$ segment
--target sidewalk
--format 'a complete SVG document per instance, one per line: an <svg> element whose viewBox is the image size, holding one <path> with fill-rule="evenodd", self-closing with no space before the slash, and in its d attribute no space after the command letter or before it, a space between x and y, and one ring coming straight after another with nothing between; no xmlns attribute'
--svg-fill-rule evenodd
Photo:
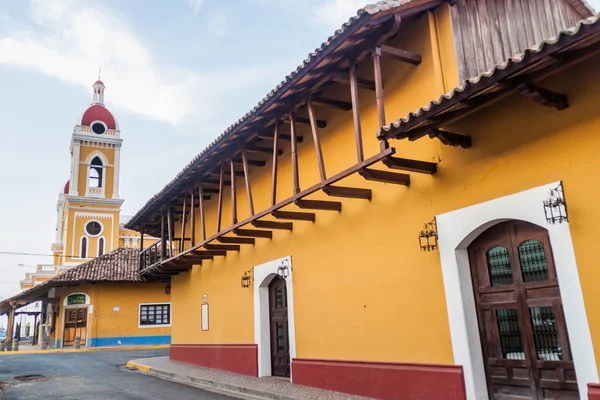
<svg viewBox="0 0 600 400"><path fill-rule="evenodd" d="M148 374L164 379L181 383L203 389L243 399L300 400L312 399L327 400L358 400L367 398L293 384L285 380L269 377L260 378L213 369L172 361L167 357L153 357L129 361L126 366L131 369L136 369Z"/></svg>
<svg viewBox="0 0 600 400"><path fill-rule="evenodd" d="M74 349L73 347L59 348L50 348L46 350L41 350L39 346L20 346L18 351L4 351L0 352L0 356L5 355L28 354L60 353L92 352L103 351L126 350L138 350L161 349L168 349L170 345L139 345L117 346L110 346L88 347L83 346L79 349Z"/></svg>

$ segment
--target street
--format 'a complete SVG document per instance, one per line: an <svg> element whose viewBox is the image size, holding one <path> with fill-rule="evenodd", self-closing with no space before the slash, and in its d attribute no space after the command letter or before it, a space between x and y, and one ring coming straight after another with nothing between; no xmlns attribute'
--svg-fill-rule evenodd
<svg viewBox="0 0 600 400"><path fill-rule="evenodd" d="M168 349L158 350L104 351L95 352L0 355L0 384L2 388L3 400L26 399L104 400L139 399L178 399L224 400L231 398L176 383L166 381L137 372L128 370L125 365L129 360L147 357L163 356L168 354Z"/></svg>

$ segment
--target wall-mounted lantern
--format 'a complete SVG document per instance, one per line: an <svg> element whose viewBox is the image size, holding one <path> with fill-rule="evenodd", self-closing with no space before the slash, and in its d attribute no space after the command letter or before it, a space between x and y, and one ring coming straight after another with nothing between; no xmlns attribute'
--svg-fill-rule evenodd
<svg viewBox="0 0 600 400"><path fill-rule="evenodd" d="M170 283L166 285L165 288L165 294L170 295L171 291L171 285Z"/></svg>
<svg viewBox="0 0 600 400"><path fill-rule="evenodd" d="M289 269L290 269L289 265L289 261L286 257L286 259L282 260L280 265L278 266L277 273L281 278L286 279L289 275Z"/></svg>
<svg viewBox="0 0 600 400"><path fill-rule="evenodd" d="M545 215L547 222L553 224L557 223L568 222L567 206L565 198L564 193L562 182L555 188L550 190L550 196L543 202Z"/></svg>
<svg viewBox="0 0 600 400"><path fill-rule="evenodd" d="M253 269L246 271L241 278L241 287L244 288L248 288L251 286L253 279Z"/></svg>
<svg viewBox="0 0 600 400"><path fill-rule="evenodd" d="M420 232L419 237L419 243L421 251L431 251L437 249L438 245L438 236L436 222L435 217L432 221L424 224L424 229Z"/></svg>

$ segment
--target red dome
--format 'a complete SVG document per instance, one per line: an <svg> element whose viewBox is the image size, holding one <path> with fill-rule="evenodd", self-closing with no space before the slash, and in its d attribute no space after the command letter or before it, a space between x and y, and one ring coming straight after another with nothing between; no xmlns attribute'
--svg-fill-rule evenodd
<svg viewBox="0 0 600 400"><path fill-rule="evenodd" d="M64 188L64 194L68 194L70 189L70 180L68 180L65 185Z"/></svg>
<svg viewBox="0 0 600 400"><path fill-rule="evenodd" d="M104 122L109 129L116 129L116 123L115 119L111 113L104 107L100 105L91 105L84 113L81 120L81 126L91 126L91 123L95 121L100 121Z"/></svg>
<svg viewBox="0 0 600 400"><path fill-rule="evenodd" d="M104 84L101 80L97 80L94 84L94 85L99 84L104 85Z"/></svg>

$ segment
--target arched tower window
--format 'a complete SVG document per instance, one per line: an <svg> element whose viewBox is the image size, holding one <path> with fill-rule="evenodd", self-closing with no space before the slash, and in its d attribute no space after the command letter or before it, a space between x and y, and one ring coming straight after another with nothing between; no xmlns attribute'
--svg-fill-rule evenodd
<svg viewBox="0 0 600 400"><path fill-rule="evenodd" d="M90 188L101 188L103 185L102 176L103 178L103 165L101 159L97 156L91 161L89 179L89 184Z"/></svg>
<svg viewBox="0 0 600 400"><path fill-rule="evenodd" d="M104 253L105 241L103 237L100 237L98 240L98 256L102 256Z"/></svg>
<svg viewBox="0 0 600 400"><path fill-rule="evenodd" d="M81 240L80 253L80 258L87 258L87 247L88 241L87 237L83 236Z"/></svg>

